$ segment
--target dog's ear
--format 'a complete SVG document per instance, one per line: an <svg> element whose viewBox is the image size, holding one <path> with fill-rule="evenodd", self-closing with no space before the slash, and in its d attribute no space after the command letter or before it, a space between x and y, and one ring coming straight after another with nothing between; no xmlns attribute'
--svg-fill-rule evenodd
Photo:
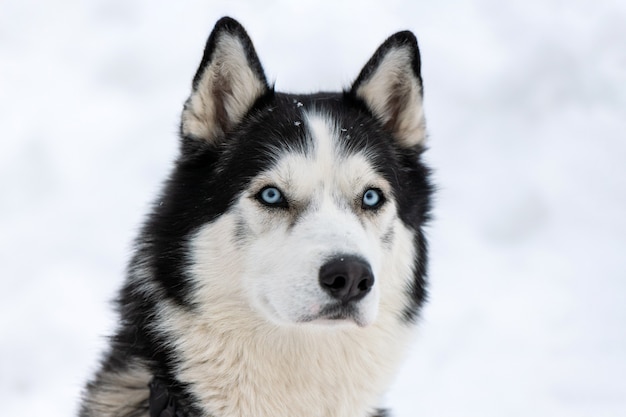
<svg viewBox="0 0 626 417"><path fill-rule="evenodd" d="M232 18L224 17L217 22L206 44L202 60L193 80L191 94L185 104L182 115L181 130L183 137L203 140L209 143L213 143L238 124L253 105L257 99L269 91L268 85L260 62L250 39L242 26Z"/></svg>
<svg viewBox="0 0 626 417"><path fill-rule="evenodd" d="M404 31L395 34L388 38L378 49L363 69L351 88L350 94L364 102L370 110L396 138L401 146L408 147L423 144L425 137L425 123L424 119L420 54L416 38L410 31Z"/></svg>

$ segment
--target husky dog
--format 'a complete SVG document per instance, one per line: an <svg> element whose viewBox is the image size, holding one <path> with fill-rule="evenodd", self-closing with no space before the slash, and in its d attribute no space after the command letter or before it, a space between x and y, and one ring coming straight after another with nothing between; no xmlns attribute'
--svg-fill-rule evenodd
<svg viewBox="0 0 626 417"><path fill-rule="evenodd" d="M120 322L99 370L86 387L80 417L370 417L388 415L379 407L412 337L414 325L425 296L426 244L423 227L428 218L432 190L428 169L422 162L425 134L419 49L414 35L407 31L394 34L379 47L350 88L342 92L323 92L307 95L276 93L268 83L252 43L242 26L230 17L218 21L208 40L182 114L180 152L174 168L140 234L118 302Z"/></svg>

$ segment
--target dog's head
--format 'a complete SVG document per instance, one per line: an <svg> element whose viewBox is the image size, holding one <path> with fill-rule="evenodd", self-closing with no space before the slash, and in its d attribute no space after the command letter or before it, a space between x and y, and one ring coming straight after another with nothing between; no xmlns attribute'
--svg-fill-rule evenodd
<svg viewBox="0 0 626 417"><path fill-rule="evenodd" d="M354 323L364 327L375 321L381 309L411 319L424 298L425 247L422 227L428 216L430 189L427 170L420 161L425 138L419 51L415 37L409 32L396 33L380 46L347 92L300 95L276 93L267 82L258 57L244 29L229 17L220 20L211 34L181 118L182 154L149 226L154 246L161 254L155 262L157 276L170 296L179 301L203 308L217 304L241 310L242 300L263 318L276 323Z"/></svg>

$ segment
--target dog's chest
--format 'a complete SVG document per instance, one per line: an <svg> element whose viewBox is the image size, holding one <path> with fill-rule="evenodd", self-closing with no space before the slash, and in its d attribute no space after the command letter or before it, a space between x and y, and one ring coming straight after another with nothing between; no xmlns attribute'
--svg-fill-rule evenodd
<svg viewBox="0 0 626 417"><path fill-rule="evenodd" d="M401 359L408 335L397 327L398 336L393 338L383 337L382 329L372 328L365 332L327 334L323 333L276 338L277 334L257 332L250 334L225 334L212 336L210 344L202 343L193 348L194 342L188 337L186 343L179 346L182 359L177 378L186 383L208 416L229 417L329 417L364 417L371 414L379 405L380 397L387 386Z"/></svg>

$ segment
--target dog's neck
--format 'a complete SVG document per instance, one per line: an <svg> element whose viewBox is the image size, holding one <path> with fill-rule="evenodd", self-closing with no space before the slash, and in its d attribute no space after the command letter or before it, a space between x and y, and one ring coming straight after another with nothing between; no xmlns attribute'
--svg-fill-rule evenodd
<svg viewBox="0 0 626 417"><path fill-rule="evenodd" d="M282 328L260 321L255 323L235 316L209 323L200 321L189 312L180 310L167 312L171 322L168 331L172 333L179 364L176 370L176 377L204 407L204 414L225 417L240 417L253 415L257 417L279 417L332 415L338 417L371 416L379 405L378 401L390 383L412 333L410 324L401 323L383 310L376 323L366 328L344 327L333 329L312 326ZM229 323L231 327L225 328L223 323Z"/></svg>

